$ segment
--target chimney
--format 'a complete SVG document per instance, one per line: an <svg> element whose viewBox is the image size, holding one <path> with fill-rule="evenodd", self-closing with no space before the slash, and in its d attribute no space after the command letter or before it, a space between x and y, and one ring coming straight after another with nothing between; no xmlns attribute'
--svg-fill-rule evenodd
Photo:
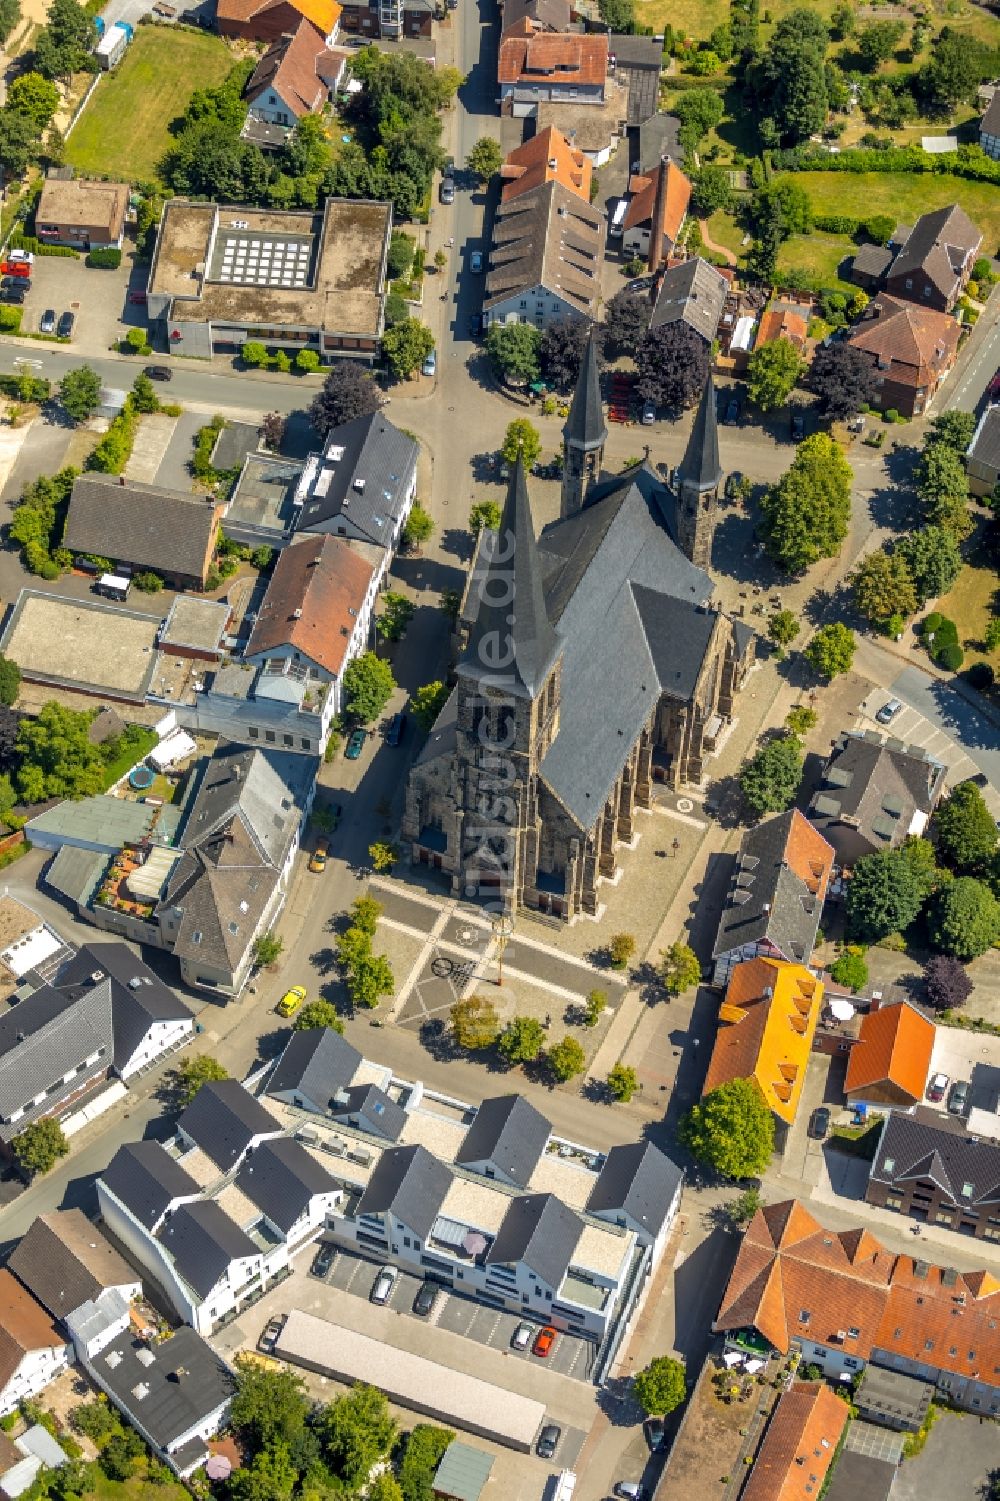
<svg viewBox="0 0 1000 1501"><path fill-rule="evenodd" d="M659 271L665 260L663 249L664 234L663 228L666 200L666 194L670 157L664 154L660 161L651 219L649 248L647 260L647 270L650 275L654 275Z"/></svg>

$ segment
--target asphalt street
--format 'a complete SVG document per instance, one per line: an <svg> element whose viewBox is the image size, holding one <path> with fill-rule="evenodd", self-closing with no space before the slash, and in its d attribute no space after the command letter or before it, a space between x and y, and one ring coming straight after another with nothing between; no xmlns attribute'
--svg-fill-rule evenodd
<svg viewBox="0 0 1000 1501"><path fill-rule="evenodd" d="M987 386L1000 366L1000 286L993 289L985 311L973 331L970 341L970 348L960 372L945 387L945 407L973 413L978 407Z"/></svg>

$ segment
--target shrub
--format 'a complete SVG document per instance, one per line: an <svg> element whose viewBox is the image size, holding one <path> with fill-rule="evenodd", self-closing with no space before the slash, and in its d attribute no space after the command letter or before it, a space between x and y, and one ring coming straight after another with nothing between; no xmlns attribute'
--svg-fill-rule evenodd
<svg viewBox="0 0 1000 1501"><path fill-rule="evenodd" d="M22 308L15 307L0 306L0 332L7 332L16 333L20 331L22 316Z"/></svg>
<svg viewBox="0 0 1000 1501"><path fill-rule="evenodd" d="M964 653L958 645L953 643L947 643L942 647L938 648L935 653L935 659L940 666L949 672L957 672L962 666L964 659Z"/></svg>
<svg viewBox="0 0 1000 1501"><path fill-rule="evenodd" d="M135 587L142 592L154 594L161 591L164 586L163 581L155 572L146 571L134 575L132 581Z"/></svg>
<svg viewBox="0 0 1000 1501"><path fill-rule="evenodd" d="M969 667L966 677L971 687L984 692L993 686L995 676L993 668L986 662L976 662Z"/></svg>
<svg viewBox="0 0 1000 1501"><path fill-rule="evenodd" d="M320 366L320 356L315 350L303 349L298 352L295 359L295 365L297 370L302 373L308 373L316 371Z"/></svg>
<svg viewBox="0 0 1000 1501"><path fill-rule="evenodd" d="M854 992L862 990L867 983L868 977L867 966L859 953L848 950L839 956L831 968L830 973L835 982Z"/></svg>
<svg viewBox="0 0 1000 1501"><path fill-rule="evenodd" d="M96 248L88 252L85 263L89 267L101 269L117 269L121 266L122 252L118 247Z"/></svg>

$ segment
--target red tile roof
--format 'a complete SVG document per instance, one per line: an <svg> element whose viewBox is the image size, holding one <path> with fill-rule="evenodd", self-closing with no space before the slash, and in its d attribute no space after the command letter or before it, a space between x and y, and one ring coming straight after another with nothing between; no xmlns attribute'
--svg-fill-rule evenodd
<svg viewBox="0 0 1000 1501"><path fill-rule="evenodd" d="M800 350L804 347L808 333L808 312L797 313L788 308L768 310L761 316L755 343L756 348L783 338Z"/></svg>
<svg viewBox="0 0 1000 1501"><path fill-rule="evenodd" d="M928 384L940 376L953 360L958 344L959 326L952 316L881 293L869 306L866 317L853 328L848 343L874 356L880 370L890 374L893 381L915 386Z"/></svg>
<svg viewBox="0 0 1000 1501"><path fill-rule="evenodd" d="M289 645L336 677L341 672L351 636L367 595L373 572L371 565L344 540L330 535L307 538L286 548L279 556L245 652L247 656L266 655Z"/></svg>
<svg viewBox="0 0 1000 1501"><path fill-rule="evenodd" d="M542 33L532 31L530 22L526 21L503 37L499 51L498 80L500 84L557 84L562 87L603 85L607 78L608 56L608 39L606 34L597 35Z"/></svg>
<svg viewBox="0 0 1000 1501"><path fill-rule="evenodd" d="M824 1382L797 1382L780 1399L768 1425L763 1442L754 1462L748 1482L741 1494L741 1501L816 1501L849 1415L848 1405Z"/></svg>
<svg viewBox="0 0 1000 1501"><path fill-rule="evenodd" d="M0 1272L0 1390L6 1385L15 1373L26 1355L35 1350L65 1346L66 1341L57 1331L54 1322L38 1302L16 1279L11 1272L4 1268Z"/></svg>
<svg viewBox="0 0 1000 1501"><path fill-rule="evenodd" d="M502 200L506 202L549 181L556 181L589 203L593 168L589 158L582 152L575 149L563 133L554 126L548 126L509 154L499 173L503 181Z"/></svg>
<svg viewBox="0 0 1000 1501"><path fill-rule="evenodd" d="M324 40L313 25L303 17L293 34L281 37L273 43L258 64L246 88L246 96L253 102L267 89L274 89L281 99L298 118L320 108L328 92L318 73L320 61L328 56Z"/></svg>
<svg viewBox="0 0 1000 1501"><path fill-rule="evenodd" d="M906 1001L882 1007L865 1015L860 1024L859 1038L849 1052L844 1089L847 1095L860 1094L877 1086L897 1091L904 1097L902 1103L916 1103L923 1097L935 1036L935 1025Z"/></svg>
<svg viewBox="0 0 1000 1501"><path fill-rule="evenodd" d="M686 215L691 194L691 183L679 166L668 158L649 174L636 174L630 180L629 189L633 196L629 203L623 224L625 230L650 222L654 213L660 174L665 173L666 179L663 203L662 234L675 245Z"/></svg>

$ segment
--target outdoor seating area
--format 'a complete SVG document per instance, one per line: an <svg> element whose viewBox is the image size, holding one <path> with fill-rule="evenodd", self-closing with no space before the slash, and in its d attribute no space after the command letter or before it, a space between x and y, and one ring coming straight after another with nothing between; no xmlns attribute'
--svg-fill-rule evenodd
<svg viewBox="0 0 1000 1501"><path fill-rule="evenodd" d="M152 915L158 895L177 858L177 852L158 846L145 849L127 844L112 860L95 898L96 903L128 915L145 919Z"/></svg>

